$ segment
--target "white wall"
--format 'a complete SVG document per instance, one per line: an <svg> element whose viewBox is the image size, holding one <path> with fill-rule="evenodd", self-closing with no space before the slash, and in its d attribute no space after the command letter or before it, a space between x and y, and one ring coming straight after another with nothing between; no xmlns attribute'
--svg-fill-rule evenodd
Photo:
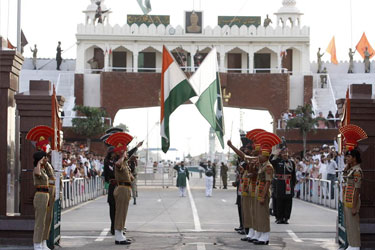
<svg viewBox="0 0 375 250"><path fill-rule="evenodd" d="M299 73L301 72L301 68L302 64L301 66L302 61L301 58L301 54L299 50L293 49L293 74Z"/></svg>
<svg viewBox="0 0 375 250"><path fill-rule="evenodd" d="M300 75L296 76L290 76L290 85L289 108L292 109L296 109L298 106L303 105L304 91L304 76Z"/></svg>
<svg viewBox="0 0 375 250"><path fill-rule="evenodd" d="M247 53L243 52L241 54L241 60L242 58L241 63L242 73L247 73L248 65L247 61L249 60L247 59L248 57Z"/></svg>
<svg viewBox="0 0 375 250"><path fill-rule="evenodd" d="M162 55L161 53L156 51L156 68L157 68L156 72L160 73L161 72L162 64Z"/></svg>
<svg viewBox="0 0 375 250"><path fill-rule="evenodd" d="M84 74L84 106L97 107L101 107L100 85L100 74Z"/></svg>

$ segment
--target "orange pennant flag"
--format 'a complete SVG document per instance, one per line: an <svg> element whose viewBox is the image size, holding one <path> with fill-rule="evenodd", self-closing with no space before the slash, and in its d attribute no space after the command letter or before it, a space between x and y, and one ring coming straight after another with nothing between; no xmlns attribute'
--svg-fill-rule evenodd
<svg viewBox="0 0 375 250"><path fill-rule="evenodd" d="M367 47L371 59L375 54L375 50L373 49L368 41L366 36L364 32L359 42L356 47L356 49L358 52L362 57L364 60L365 55L364 54Z"/></svg>
<svg viewBox="0 0 375 250"><path fill-rule="evenodd" d="M326 50L331 56L331 62L337 65L338 63L336 55L335 36L334 38L334 35Z"/></svg>

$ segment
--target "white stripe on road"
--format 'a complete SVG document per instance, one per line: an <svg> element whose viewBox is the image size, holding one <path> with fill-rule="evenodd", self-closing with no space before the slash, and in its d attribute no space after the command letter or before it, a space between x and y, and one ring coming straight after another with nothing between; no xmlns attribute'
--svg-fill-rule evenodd
<svg viewBox="0 0 375 250"><path fill-rule="evenodd" d="M187 189L190 202L193 215L194 224L195 228L195 231L202 231L202 230L198 214L196 206L190 189L189 181L187 181Z"/></svg>
<svg viewBox="0 0 375 250"><path fill-rule="evenodd" d="M106 237L108 233L110 230L109 228L105 228L105 230L104 228L100 235L95 241L103 241Z"/></svg>
<svg viewBox="0 0 375 250"><path fill-rule="evenodd" d="M299 238L298 237L292 230L286 230L286 231L291 237L295 242L300 242L298 243L304 242Z"/></svg>
<svg viewBox="0 0 375 250"><path fill-rule="evenodd" d="M224 203L228 201L224 200L226 199L222 199L222 200Z"/></svg>
<svg viewBox="0 0 375 250"><path fill-rule="evenodd" d="M197 246L197 250L206 250L205 245L205 243L198 243Z"/></svg>
<svg viewBox="0 0 375 250"><path fill-rule="evenodd" d="M158 199L157 202L161 202L161 199Z"/></svg>
<svg viewBox="0 0 375 250"><path fill-rule="evenodd" d="M193 231L201 232L202 230L198 214L196 206L190 189L189 181L187 181L187 189L190 202L192 210L194 222L195 230ZM204 243L198 243L197 246L197 250L206 250L205 245Z"/></svg>

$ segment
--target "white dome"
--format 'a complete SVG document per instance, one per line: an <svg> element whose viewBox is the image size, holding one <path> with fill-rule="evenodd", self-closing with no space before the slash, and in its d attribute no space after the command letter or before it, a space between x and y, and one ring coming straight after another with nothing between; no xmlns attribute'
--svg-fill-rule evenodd
<svg viewBox="0 0 375 250"><path fill-rule="evenodd" d="M299 9L296 6L296 0L283 0L282 3L283 6L279 9L278 13L300 13Z"/></svg>
<svg viewBox="0 0 375 250"><path fill-rule="evenodd" d="M294 7L296 4L296 0L283 0L282 4L283 4L284 7Z"/></svg>
<svg viewBox="0 0 375 250"><path fill-rule="evenodd" d="M95 3L95 0L91 0L91 4L87 6L86 10L89 11L97 10L96 9L97 7Z"/></svg>
<svg viewBox="0 0 375 250"><path fill-rule="evenodd" d="M103 4L105 0L90 0L91 2L91 4L87 6L86 12L87 11L96 11L97 7L96 1L97 2L101 2L101 9L103 10L107 10L107 9L106 5Z"/></svg>

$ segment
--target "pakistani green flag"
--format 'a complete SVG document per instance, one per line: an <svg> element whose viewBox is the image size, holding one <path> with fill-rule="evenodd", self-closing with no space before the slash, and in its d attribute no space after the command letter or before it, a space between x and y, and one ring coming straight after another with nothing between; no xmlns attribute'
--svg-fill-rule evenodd
<svg viewBox="0 0 375 250"><path fill-rule="evenodd" d="M223 106L221 88L220 80L218 71L217 52L215 47L210 52L206 57L203 62L198 69L194 74L189 80L194 89L198 96L191 98L191 100L203 116L208 122L211 126L215 132L221 144L222 148L224 148L224 142L223 138L225 129L224 130L224 125Z"/></svg>
<svg viewBox="0 0 375 250"><path fill-rule="evenodd" d="M144 14L145 15L147 15L152 10L150 0L137 0L138 3Z"/></svg>

